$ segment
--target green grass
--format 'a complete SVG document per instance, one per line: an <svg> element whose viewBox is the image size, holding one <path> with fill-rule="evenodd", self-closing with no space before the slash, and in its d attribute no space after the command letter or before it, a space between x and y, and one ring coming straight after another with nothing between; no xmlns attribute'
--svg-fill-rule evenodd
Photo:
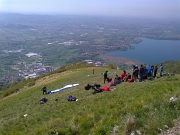
<svg viewBox="0 0 180 135"><path fill-rule="evenodd" d="M78 67L75 63L74 66L70 65L66 67L66 71L53 73L33 81L33 85L28 85L11 95L0 100L0 134L5 135L45 135L47 134L52 135L57 133L60 135L85 135L89 134L100 135L109 135L115 126L118 126L116 133L120 135L127 134L132 132L138 130L145 134L152 135L158 134L158 128L164 129L164 125L173 126L173 119L179 119L180 113L180 100L174 102L170 102L169 99L174 96L180 98L180 76L158 78L152 81L139 82L129 83L125 82L111 88L111 91L99 93L92 95L93 90L84 90L84 87L87 83L92 84L97 83L103 85L103 77L102 72L107 70L112 74L108 74L108 76L114 78L116 73L120 75L123 71L104 67L94 67L76 68ZM43 95L41 90L40 90L43 85L47 86L48 90L53 90L73 83L79 83L79 86L65 90L64 91L49 95ZM65 98L69 95L72 95L80 99L76 102L68 102ZM45 104L39 104L39 100L43 97L46 97L49 101ZM95 75L92 74L92 69L95 69ZM28 116L24 118L23 114L28 114ZM58 102L54 100L58 98Z"/></svg>
<svg viewBox="0 0 180 135"><path fill-rule="evenodd" d="M163 63L162 62L164 69L164 73L171 73L180 74L180 61L168 61ZM160 66L159 64L158 67Z"/></svg>

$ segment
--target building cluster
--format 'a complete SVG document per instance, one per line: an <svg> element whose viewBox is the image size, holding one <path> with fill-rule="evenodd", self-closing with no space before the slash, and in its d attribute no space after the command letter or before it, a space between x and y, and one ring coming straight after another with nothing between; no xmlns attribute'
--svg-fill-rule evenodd
<svg viewBox="0 0 180 135"><path fill-rule="evenodd" d="M49 45L55 44L59 44L67 46L74 45L82 45L86 43L88 43L88 41L80 41L72 40L68 40L70 41L61 42L57 41L46 43Z"/></svg>
<svg viewBox="0 0 180 135"><path fill-rule="evenodd" d="M19 62L15 65L14 65L11 67L13 70L17 70L18 72L18 74L14 75L4 75L1 79L0 81L3 82L9 83L17 81L16 82L23 80L21 79L23 78L27 79L30 78L34 78L43 74L45 74L49 72L52 72L55 68L51 66L44 66L42 62L43 59L39 54L35 53L27 53L29 54L24 54L28 57L37 57L38 59L38 60L30 64L26 64L26 60L25 62L19 55L20 62ZM22 51L23 50L13 50L11 51L5 50L6 53L18 53Z"/></svg>
<svg viewBox="0 0 180 135"><path fill-rule="evenodd" d="M100 61L87 60L83 60L89 64L92 64L96 66L104 66L106 64Z"/></svg>
<svg viewBox="0 0 180 135"><path fill-rule="evenodd" d="M3 82L10 83L14 82L18 82L22 80L22 78L28 79L29 78L34 78L43 74L45 74L49 72L52 72L54 69L54 67L48 66L44 66L40 63L35 63L28 65L27 69L21 70L23 69L19 69L19 71L18 76L10 75L4 75L1 79L0 81Z"/></svg>
<svg viewBox="0 0 180 135"><path fill-rule="evenodd" d="M54 67L50 66L43 66L43 64L41 63L36 62L36 63L29 64L27 67L27 69L23 70L19 70L19 76L24 78L26 79L30 78L34 78L41 75L46 73L51 72L54 70Z"/></svg>

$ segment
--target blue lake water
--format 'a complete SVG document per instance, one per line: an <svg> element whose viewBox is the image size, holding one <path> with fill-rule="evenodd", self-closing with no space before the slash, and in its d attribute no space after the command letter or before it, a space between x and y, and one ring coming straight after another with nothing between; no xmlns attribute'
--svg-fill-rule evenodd
<svg viewBox="0 0 180 135"><path fill-rule="evenodd" d="M170 61L171 60L176 61L180 60L180 40L157 40L144 38L140 38L143 40L141 43L137 44L130 44L135 47L135 49L124 51L117 51L106 53L105 55L109 56L118 57L122 57L127 58L131 60L140 62L146 64L158 64L166 61Z"/></svg>

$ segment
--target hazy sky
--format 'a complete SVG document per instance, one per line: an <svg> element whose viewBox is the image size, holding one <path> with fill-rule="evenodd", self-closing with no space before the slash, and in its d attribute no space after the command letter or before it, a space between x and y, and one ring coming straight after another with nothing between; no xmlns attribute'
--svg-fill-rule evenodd
<svg viewBox="0 0 180 135"><path fill-rule="evenodd" d="M119 16L123 16L144 17L151 17L166 18L164 17L171 18L180 18L180 0L0 0L0 12L6 12L27 13L49 14L66 14L79 15L77 14L86 15L98 15Z"/></svg>

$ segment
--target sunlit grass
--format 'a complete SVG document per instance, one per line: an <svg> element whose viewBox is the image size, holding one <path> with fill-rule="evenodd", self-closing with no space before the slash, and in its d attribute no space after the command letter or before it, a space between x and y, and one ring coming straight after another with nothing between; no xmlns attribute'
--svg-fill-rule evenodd
<svg viewBox="0 0 180 135"><path fill-rule="evenodd" d="M136 132L138 129L141 133L150 134L158 134L158 128L163 129L164 125L173 126L173 120L179 118L180 114L180 100L174 102L170 102L169 99L174 96L180 98L180 76L158 78L152 81L138 82L130 83L124 82L111 88L111 91L99 93L92 95L93 90L84 90L84 87L87 83L92 84L97 83L102 85L108 85L103 83L103 77L102 72L107 70L111 73L107 76L114 78L116 73L120 75L123 71L104 67L95 67L77 68L68 67L71 69L60 73L52 74L36 80L33 86L26 87L19 91L18 93L4 99L0 100L0 107L1 111L0 116L0 134L4 135L13 134L21 135L26 134L26 135L45 134L55 134L55 133L68 135L90 134L101 135L110 134L115 126L117 128L115 132L118 134L128 134L131 132ZM40 90L43 85L47 86L48 90L52 90L63 87L68 84L72 84L74 83L78 83L81 85L50 95L43 95L41 90ZM72 95L80 99L76 102L69 102L65 99L69 95ZM49 100L47 103L40 105L39 101L41 97L45 97ZM95 69L95 74L92 74L92 69ZM24 118L23 114L28 114L28 116ZM58 102L54 100L58 98Z"/></svg>

